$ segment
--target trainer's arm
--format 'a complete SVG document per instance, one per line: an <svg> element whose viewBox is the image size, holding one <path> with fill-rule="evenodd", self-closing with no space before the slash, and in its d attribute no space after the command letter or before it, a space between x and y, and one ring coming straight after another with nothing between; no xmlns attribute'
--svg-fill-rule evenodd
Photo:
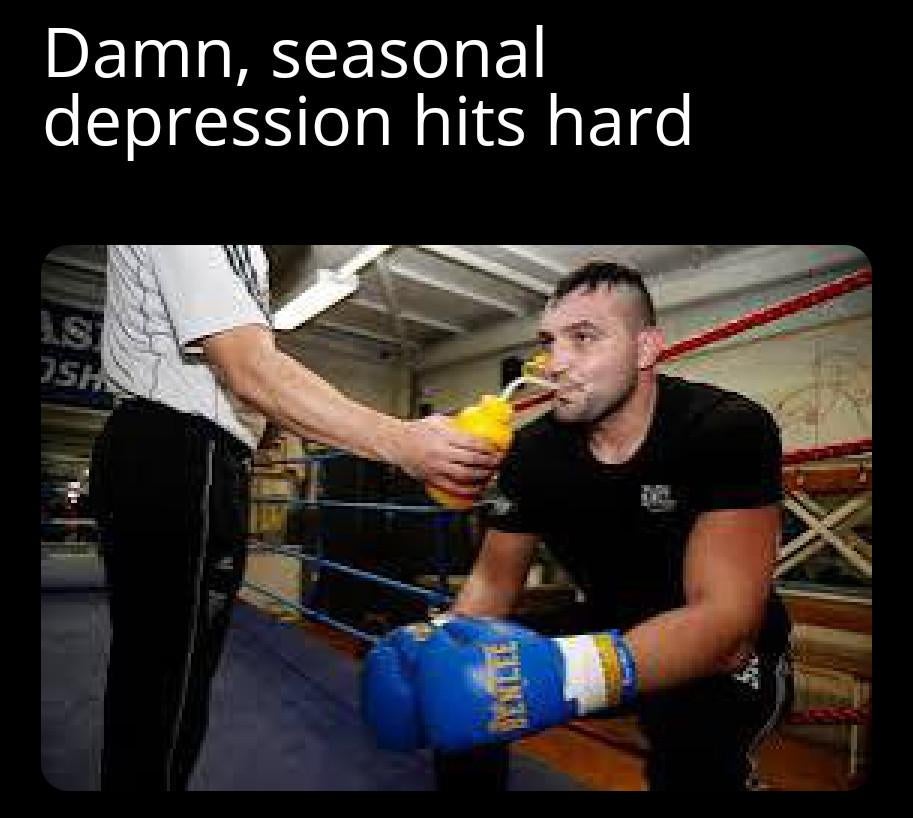
<svg viewBox="0 0 913 818"><path fill-rule="evenodd" d="M421 421L404 421L374 410L351 399L276 347L271 330L263 326L244 325L203 338L200 342L207 360L225 386L241 400L294 434L344 449L363 457L396 464L412 475L432 480L445 489L466 491L466 486L489 478L498 461L496 454L484 443L450 429L444 418L426 418Z"/></svg>

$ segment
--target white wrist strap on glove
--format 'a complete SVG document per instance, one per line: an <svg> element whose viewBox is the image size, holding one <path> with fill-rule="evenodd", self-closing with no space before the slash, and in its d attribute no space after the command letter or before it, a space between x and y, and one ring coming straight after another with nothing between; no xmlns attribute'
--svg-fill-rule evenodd
<svg viewBox="0 0 913 818"><path fill-rule="evenodd" d="M565 665L565 699L577 703L578 715L582 716L618 704L621 688L618 658L611 638L608 634L597 634L557 638L553 640L562 652Z"/></svg>

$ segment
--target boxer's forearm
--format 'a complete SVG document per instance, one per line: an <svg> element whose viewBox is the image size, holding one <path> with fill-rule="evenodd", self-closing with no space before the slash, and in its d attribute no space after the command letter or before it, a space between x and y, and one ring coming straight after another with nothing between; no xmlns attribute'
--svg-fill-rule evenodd
<svg viewBox="0 0 913 818"><path fill-rule="evenodd" d="M486 534L478 557L451 610L455 614L474 616L507 617L512 610L525 584L538 536L533 534L503 532L491 529Z"/></svg>
<svg viewBox="0 0 913 818"><path fill-rule="evenodd" d="M681 607L656 616L634 627L624 635L633 655L637 671L637 691L641 693L669 688L697 678L738 669L747 658L746 648L750 643L750 633L739 612L709 603L703 603Z"/></svg>

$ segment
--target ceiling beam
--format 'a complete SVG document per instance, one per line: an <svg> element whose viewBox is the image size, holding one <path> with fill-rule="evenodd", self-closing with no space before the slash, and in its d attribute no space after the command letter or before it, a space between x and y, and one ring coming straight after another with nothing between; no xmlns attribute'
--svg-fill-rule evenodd
<svg viewBox="0 0 913 818"><path fill-rule="evenodd" d="M456 334L461 334L467 331L466 327L423 314L408 310L401 310L399 314L402 319L418 324ZM384 304L362 296L351 298L348 303L378 312L388 312L388 308Z"/></svg>
<svg viewBox="0 0 913 818"><path fill-rule="evenodd" d="M547 258L539 254L520 246L508 245L495 245L500 249L510 254L562 276L570 272L568 268L559 262Z"/></svg>
<svg viewBox="0 0 913 818"><path fill-rule="evenodd" d="M106 266L99 262L55 251L53 251L45 257L45 263L49 263L67 267L72 269L97 275L106 275Z"/></svg>
<svg viewBox="0 0 913 818"><path fill-rule="evenodd" d="M526 314L526 310L518 305L474 291L463 288L449 281L442 281L426 274L394 263L390 265L390 271L395 276L458 296L474 302L500 310L516 317L521 317Z"/></svg>
<svg viewBox="0 0 913 818"><path fill-rule="evenodd" d="M338 272L345 274L356 274L366 266L377 260L395 246L393 245L366 245L361 248L347 261L338 267Z"/></svg>
<svg viewBox="0 0 913 818"><path fill-rule="evenodd" d="M682 268L675 271L656 275L648 285L658 311L664 313L748 292L766 289L799 279L810 280L815 273L866 261L864 255L854 247L839 245L829 245L818 247L811 245L770 245L756 247L702 265L697 269Z"/></svg>
<svg viewBox="0 0 913 818"><path fill-rule="evenodd" d="M322 353L332 353L363 362L378 363L378 346L376 340L346 335L310 323L296 332L283 334L277 338L277 347L301 361L314 360L316 364ZM398 355L398 350L391 348L391 352ZM383 351L387 351L388 347L384 344Z"/></svg>
<svg viewBox="0 0 913 818"><path fill-rule="evenodd" d="M401 313L403 318L409 321L453 334L457 335L464 334L468 331L466 327L412 311L406 310Z"/></svg>
<svg viewBox="0 0 913 818"><path fill-rule="evenodd" d="M386 333L383 333L354 325L329 319L321 318L312 322L317 326L365 338L399 347L404 345L400 338ZM406 342L405 346L415 346L413 342Z"/></svg>
<svg viewBox="0 0 913 818"><path fill-rule="evenodd" d="M378 273L381 287L387 308L386 312L390 316L396 333L405 349L409 339L407 331L402 319L399 304L389 271L389 263L387 259L378 258L375 263Z"/></svg>
<svg viewBox="0 0 913 818"><path fill-rule="evenodd" d="M495 261L476 255L457 246L449 245L415 245L420 249L485 273L501 280L506 281L538 295L547 297L551 295L554 290L552 285L526 273L521 272Z"/></svg>

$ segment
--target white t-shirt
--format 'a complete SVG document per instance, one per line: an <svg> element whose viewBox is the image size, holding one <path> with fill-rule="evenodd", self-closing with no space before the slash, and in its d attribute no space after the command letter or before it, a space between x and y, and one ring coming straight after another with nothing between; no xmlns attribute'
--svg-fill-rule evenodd
<svg viewBox="0 0 913 818"><path fill-rule="evenodd" d="M268 262L261 246L251 245L108 245L106 297L102 343L102 366L110 390L119 397L141 397L170 406L179 411L206 417L234 435L252 449L256 448L267 424L263 415L246 406L221 385L195 342L206 336L238 326L255 324L270 327L268 300Z"/></svg>

